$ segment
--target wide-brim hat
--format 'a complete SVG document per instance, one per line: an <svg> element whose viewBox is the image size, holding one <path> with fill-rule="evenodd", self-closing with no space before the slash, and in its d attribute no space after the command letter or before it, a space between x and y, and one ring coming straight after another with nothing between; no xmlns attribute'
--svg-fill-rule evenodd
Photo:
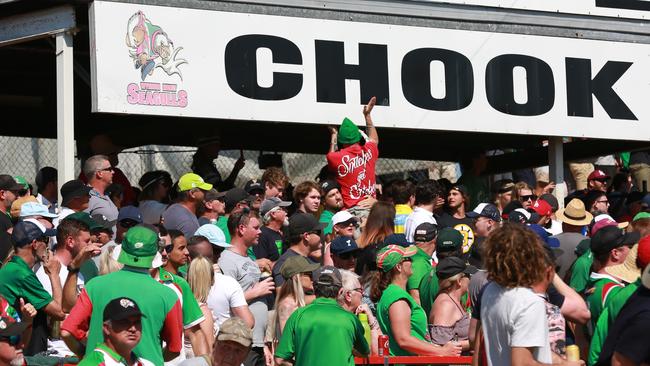
<svg viewBox="0 0 650 366"><path fill-rule="evenodd" d="M606 267L605 271L611 275L619 278L628 283L633 283L640 277L641 273L641 269L637 267L638 248L638 244L635 244L629 252L624 262L617 265Z"/></svg>
<svg viewBox="0 0 650 366"><path fill-rule="evenodd" d="M580 199L574 198L569 203L565 208L559 209L556 213L556 217L561 221L568 224L576 226L580 226L589 225L593 219L593 215L586 211L584 203Z"/></svg>
<svg viewBox="0 0 650 366"><path fill-rule="evenodd" d="M152 268L160 268L163 264L163 259L161 254L157 252L154 256L140 257L130 255L122 250L122 245L116 245L111 254L111 257L118 262L127 265L135 267L151 269Z"/></svg>

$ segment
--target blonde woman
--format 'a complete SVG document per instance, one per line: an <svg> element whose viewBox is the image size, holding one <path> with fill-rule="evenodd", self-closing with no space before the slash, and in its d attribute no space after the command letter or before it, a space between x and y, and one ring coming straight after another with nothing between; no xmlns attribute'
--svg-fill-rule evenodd
<svg viewBox="0 0 650 366"><path fill-rule="evenodd" d="M215 334L214 321L212 315L212 311L208 308L207 299L211 288L214 283L214 274L212 262L201 255L192 260L189 266L187 279L190 287L199 305L205 319L200 325L200 327L211 349L213 345Z"/></svg>
<svg viewBox="0 0 650 366"><path fill-rule="evenodd" d="M469 333L470 317L465 308L461 302L461 297L467 293L471 275L477 272L475 267L467 265L464 260L456 257L448 257L440 260L436 268L436 273L438 277L440 289L437 297L433 304L429 318L431 339L434 344L443 345L451 341L459 342L463 351L468 351L470 347L469 342Z"/></svg>
<svg viewBox="0 0 650 366"><path fill-rule="evenodd" d="M114 250L116 246L112 245L106 250L101 253L98 260L99 264L98 273L100 275L104 275L110 273L115 272L121 269L123 265L115 260L112 255Z"/></svg>
<svg viewBox="0 0 650 366"><path fill-rule="evenodd" d="M321 266L317 263L311 263L305 257L299 256L295 256L287 259L281 269L281 273L286 282L282 286L276 299L275 307L276 311L275 327L276 331L275 338L279 339L286 322L289 317L297 308L305 306L312 302L315 297L311 275L313 271Z"/></svg>

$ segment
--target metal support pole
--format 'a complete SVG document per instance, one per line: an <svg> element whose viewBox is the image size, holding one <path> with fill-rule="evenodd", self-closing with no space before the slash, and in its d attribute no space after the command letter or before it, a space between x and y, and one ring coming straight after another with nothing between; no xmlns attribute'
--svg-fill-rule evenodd
<svg viewBox="0 0 650 366"><path fill-rule="evenodd" d="M554 190L554 194L558 200L559 208L563 208L564 198L568 194L564 178L564 167L563 144L563 137L549 137L548 151L549 169L550 180L556 183L556 189Z"/></svg>
<svg viewBox="0 0 650 366"><path fill-rule="evenodd" d="M60 188L65 182L74 179L74 93L73 86L74 82L73 63L73 35L67 32L61 32L56 35L56 57L57 107L57 161L59 193L58 203L61 204Z"/></svg>

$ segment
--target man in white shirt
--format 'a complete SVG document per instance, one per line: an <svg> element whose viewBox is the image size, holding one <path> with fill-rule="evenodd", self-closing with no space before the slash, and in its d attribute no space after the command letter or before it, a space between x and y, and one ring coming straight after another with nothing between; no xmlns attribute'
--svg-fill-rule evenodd
<svg viewBox="0 0 650 366"><path fill-rule="evenodd" d="M91 191L91 187L87 186L80 180L72 180L63 184L60 190L61 191L62 199L60 210L57 218L53 220L54 227L56 228L61 220L73 213L83 211L88 208L90 198L89 193Z"/></svg>
<svg viewBox="0 0 650 366"><path fill-rule="evenodd" d="M416 186L415 197L415 204L416 206L413 211L407 218L405 222L405 234L408 242L414 242L414 236L415 230L421 223L429 223L437 225L436 220L433 215L434 210L440 207L444 204L444 199L441 195L442 188L437 181L428 179L421 182Z"/></svg>

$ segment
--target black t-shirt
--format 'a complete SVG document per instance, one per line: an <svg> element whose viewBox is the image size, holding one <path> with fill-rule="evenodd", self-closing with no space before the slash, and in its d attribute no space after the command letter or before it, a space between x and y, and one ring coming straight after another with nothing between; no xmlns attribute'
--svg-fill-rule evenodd
<svg viewBox="0 0 650 366"><path fill-rule="evenodd" d="M366 273L370 271L376 271L377 269L376 262L377 252L385 245L381 244L371 244L358 251L355 268L355 272L360 276L362 276Z"/></svg>
<svg viewBox="0 0 650 366"><path fill-rule="evenodd" d="M276 288L277 288L283 285L285 281L281 273L281 268L285 261L289 258L294 256L301 255L289 248L279 258L274 265L272 272L272 274L275 284ZM311 263L319 263L309 257L306 257L307 261Z"/></svg>
<svg viewBox="0 0 650 366"><path fill-rule="evenodd" d="M14 227L13 226L13 224L10 218L4 213L0 212L0 231L5 232L10 228Z"/></svg>
<svg viewBox="0 0 650 366"><path fill-rule="evenodd" d="M438 227L440 229L450 227L460 231L464 238L463 245L463 254L468 254L475 240L474 221L473 219L466 217L459 219L444 211L437 219Z"/></svg>
<svg viewBox="0 0 650 366"><path fill-rule="evenodd" d="M595 366L610 365L614 352L616 352L632 360L635 364L650 363L650 332L647 331L650 329L650 291L641 285L638 290L631 296L621 310L614 323L610 328L599 358Z"/></svg>
<svg viewBox="0 0 650 366"><path fill-rule="evenodd" d="M258 245L253 246L253 251L257 259L266 258L270 260L275 262L280 258L280 254L277 247L282 248L283 237L281 233L269 228L265 226L260 229L261 233L258 241Z"/></svg>

